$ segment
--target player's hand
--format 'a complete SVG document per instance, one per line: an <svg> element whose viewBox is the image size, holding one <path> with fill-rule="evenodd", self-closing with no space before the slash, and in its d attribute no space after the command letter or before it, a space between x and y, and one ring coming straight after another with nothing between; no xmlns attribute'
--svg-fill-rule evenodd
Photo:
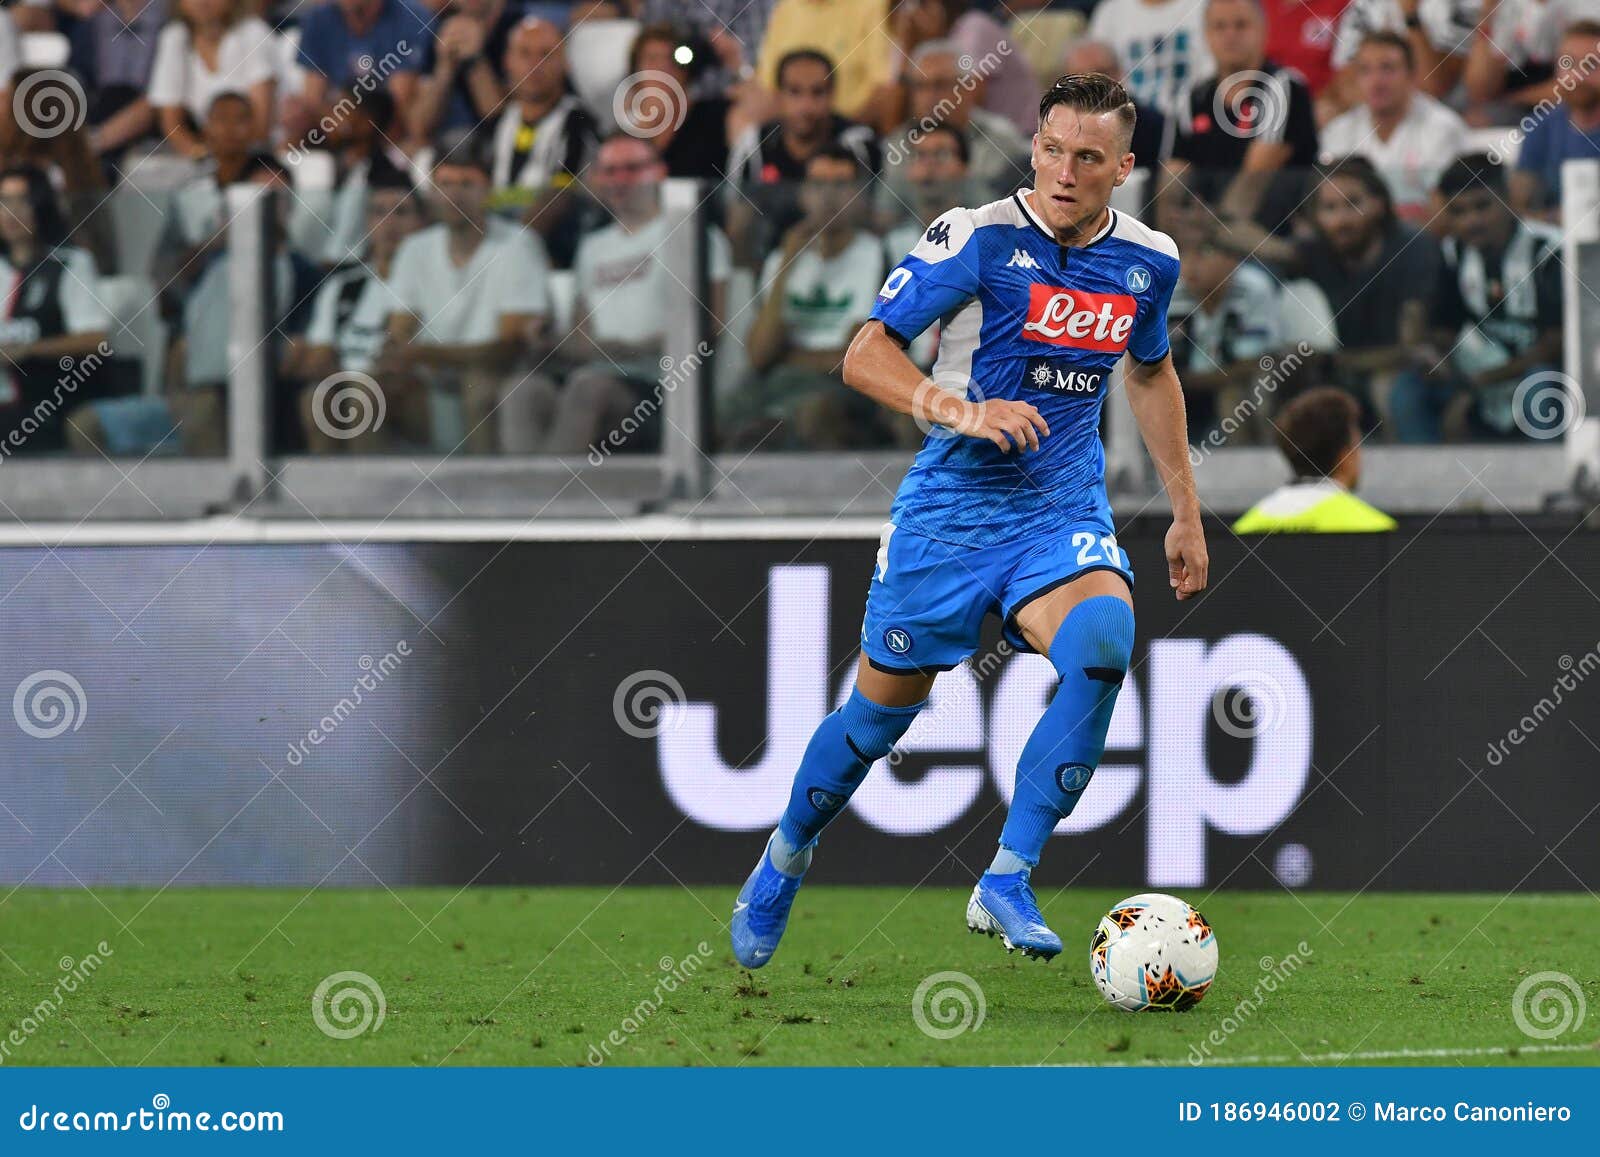
<svg viewBox="0 0 1600 1157"><path fill-rule="evenodd" d="M1192 598L1207 586L1208 580L1209 559L1201 525L1198 519L1180 519L1174 521L1165 538L1165 551L1169 565L1169 585L1174 589L1177 600L1182 601Z"/></svg>
<svg viewBox="0 0 1600 1157"><path fill-rule="evenodd" d="M1008 453L1015 447L1033 450L1039 449L1040 438L1049 435L1049 425L1035 407L1027 403L1001 399L978 402L956 399L960 408L955 420L943 422L962 434L991 441L1004 453Z"/></svg>

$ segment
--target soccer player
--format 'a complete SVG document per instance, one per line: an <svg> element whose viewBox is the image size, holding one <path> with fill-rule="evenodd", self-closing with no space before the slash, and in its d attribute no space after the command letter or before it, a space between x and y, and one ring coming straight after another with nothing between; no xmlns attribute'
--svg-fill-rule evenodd
<svg viewBox="0 0 1600 1157"><path fill-rule="evenodd" d="M844 361L845 382L888 408L936 423L904 480L880 542L864 620L855 688L845 705L825 718L808 743L781 821L736 900L730 932L736 958L748 968L763 966L776 950L819 834L925 707L935 676L975 652L985 615L1001 615L1009 644L1049 656L1060 684L1023 751L998 853L967 902L967 925L1035 958L1051 959L1063 946L1038 909L1028 878L1057 822L1074 810L1101 757L1118 690L1129 665L1134 633L1129 562L1112 529L1098 429L1106 382L1125 353L1128 398L1172 505L1174 520L1165 540L1170 585L1183 601L1206 586L1208 562L1189 459L1181 388L1169 355L1166 312L1180 266L1172 239L1108 207L1110 195L1131 173L1135 109L1121 85L1102 74L1064 76L1044 95L1032 148L1034 187L976 209L954 208L936 220L888 277ZM942 322L940 347L931 382L905 355L904 348L935 320Z"/></svg>

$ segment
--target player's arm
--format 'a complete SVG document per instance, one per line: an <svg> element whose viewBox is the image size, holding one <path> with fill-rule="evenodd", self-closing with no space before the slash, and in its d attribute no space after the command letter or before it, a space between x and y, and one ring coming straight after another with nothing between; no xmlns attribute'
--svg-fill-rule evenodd
<svg viewBox="0 0 1600 1157"><path fill-rule="evenodd" d="M1038 450L1040 438L1050 433L1044 417L1029 403L995 399L976 403L933 382L910 360L904 349L887 331L882 321L870 320L857 333L845 355L843 374L846 384L892 410L951 428L964 435L987 439L1007 454L1015 446Z"/></svg>
<svg viewBox="0 0 1600 1157"><path fill-rule="evenodd" d="M1146 446L1173 509L1173 523L1164 541L1169 567L1169 581L1180 601L1192 597L1207 586L1209 561L1200 519L1200 508L1189 453L1185 410L1181 386L1169 352L1158 361L1148 363L1129 357L1125 377L1128 398Z"/></svg>

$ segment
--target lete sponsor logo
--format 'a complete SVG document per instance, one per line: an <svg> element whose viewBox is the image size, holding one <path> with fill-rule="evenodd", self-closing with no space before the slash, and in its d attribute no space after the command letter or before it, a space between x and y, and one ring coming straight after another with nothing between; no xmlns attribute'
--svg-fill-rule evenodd
<svg viewBox="0 0 1600 1157"><path fill-rule="evenodd" d="M1030 298L1027 319L1022 328L1023 338L1067 347L1114 353L1125 352L1136 317L1137 303L1134 297L1123 294L1100 294L1079 290L1071 290L1035 283L1030 286Z"/></svg>

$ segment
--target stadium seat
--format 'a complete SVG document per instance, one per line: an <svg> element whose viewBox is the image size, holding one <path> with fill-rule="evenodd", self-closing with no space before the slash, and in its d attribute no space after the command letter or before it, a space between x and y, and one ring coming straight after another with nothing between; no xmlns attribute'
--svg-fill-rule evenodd
<svg viewBox="0 0 1600 1157"><path fill-rule="evenodd" d="M65 67L70 56L71 44L66 36L57 32L28 32L21 37L21 63L23 67L50 69L59 69Z"/></svg>
<svg viewBox="0 0 1600 1157"><path fill-rule="evenodd" d="M627 75L629 51L639 29L639 22L632 20L599 20L581 22L569 33L566 54L569 78L575 91L606 133L617 127L612 105L619 85Z"/></svg>

